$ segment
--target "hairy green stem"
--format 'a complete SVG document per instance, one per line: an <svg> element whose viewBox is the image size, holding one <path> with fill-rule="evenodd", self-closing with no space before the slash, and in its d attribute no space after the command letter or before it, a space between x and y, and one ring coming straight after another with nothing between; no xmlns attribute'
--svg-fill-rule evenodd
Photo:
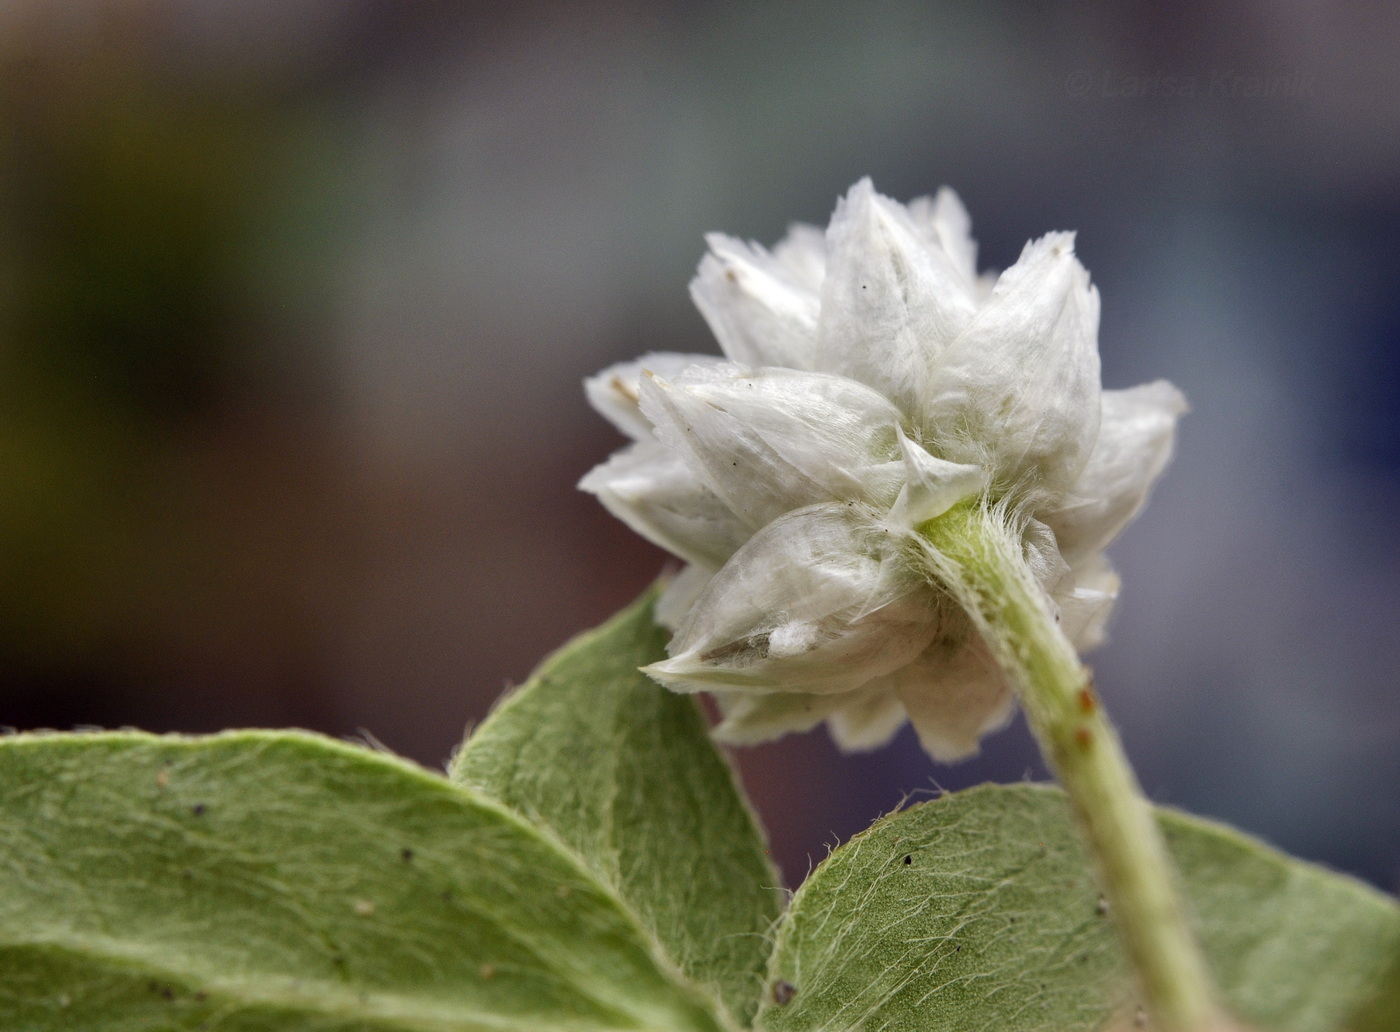
<svg viewBox="0 0 1400 1032"><path fill-rule="evenodd" d="M1212 981L1188 923L1164 841L1113 728L1100 705L1090 673L1058 625L1053 606L1024 559L1020 538L997 511L966 503L917 528L928 546L931 572L955 595L986 639L1016 691L1047 760L1064 787L1097 867L1102 891L1138 979L1154 1028L1162 1032L1199 1032L1224 1025Z"/></svg>

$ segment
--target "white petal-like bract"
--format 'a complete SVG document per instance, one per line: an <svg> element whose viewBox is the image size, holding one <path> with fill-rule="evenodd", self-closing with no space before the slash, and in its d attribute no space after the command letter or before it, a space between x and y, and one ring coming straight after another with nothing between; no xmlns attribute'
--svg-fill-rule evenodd
<svg viewBox="0 0 1400 1032"><path fill-rule="evenodd" d="M842 377L777 368L749 371L736 367L707 368L703 375L669 381L656 376L643 377L641 406L661 441L738 514L756 529L794 509L831 500L865 500L876 495L871 469L895 460L899 410L872 388ZM886 474L884 488L891 501L899 481Z"/></svg>
<svg viewBox="0 0 1400 1032"><path fill-rule="evenodd" d="M899 437L904 483L890 513L890 524L910 528L941 515L964 498L979 494L987 487L987 472L980 466L954 463L935 457L901 433Z"/></svg>
<svg viewBox="0 0 1400 1032"><path fill-rule="evenodd" d="M817 227L799 223L790 226L788 235L773 248L773 256L784 265L800 284L812 291L814 295L819 294L825 274L825 231Z"/></svg>
<svg viewBox="0 0 1400 1032"><path fill-rule="evenodd" d="M704 563L690 563L666 582L655 605L654 614L657 623L663 627L674 632L684 620L702 590L716 572L716 568Z"/></svg>
<svg viewBox="0 0 1400 1032"><path fill-rule="evenodd" d="M924 748L933 758L950 763L977 753L980 736L1004 726L1012 715L1014 704L1012 691L985 645L973 634L959 645L939 641L893 676L896 693L904 706Z"/></svg>
<svg viewBox="0 0 1400 1032"><path fill-rule="evenodd" d="M947 253L962 276L968 289L975 293L978 276L976 269L977 244L971 235L971 219L955 192L943 186L933 198L917 198L907 206L910 217L916 228L920 230L930 245L938 247Z"/></svg>
<svg viewBox="0 0 1400 1032"><path fill-rule="evenodd" d="M1079 477L1059 504L1049 510L1043 519L1054 529L1068 561L1101 551L1140 510L1151 487L1171 458L1177 419L1188 410L1186 400L1178 389L1163 379L1126 390L1111 390L1102 392L1102 413L1098 438Z"/></svg>
<svg viewBox="0 0 1400 1032"><path fill-rule="evenodd" d="M820 307L818 298L803 277L806 270L752 245L717 233L706 237L712 251L702 261L690 288L692 298L711 328L725 354L735 362L752 366L784 366L797 369L811 369ZM797 257L791 249L785 257Z"/></svg>
<svg viewBox="0 0 1400 1032"><path fill-rule="evenodd" d="M903 206L876 194L868 179L857 184L837 208L827 232L826 274L822 289L817 348L817 368L846 375L875 387L915 417L948 344L966 328L976 313L975 301L955 259L939 246L928 246L928 234L918 231Z"/></svg>
<svg viewBox="0 0 1400 1032"><path fill-rule="evenodd" d="M734 743L758 742L825 723L841 749L882 745L909 719L928 753L948 762L975 753L980 737L1009 720L1014 696L985 641L930 569L920 528L962 504L1000 512L1020 535L1021 554L1070 642L1082 651L1100 644L1120 583L1102 551L1136 513L1168 461L1185 399L1165 380L1128 390L1102 391L1099 376L1099 296L1075 254L1073 233L1051 233L1027 244L1018 261L999 275L978 272L970 218L951 189L903 205L881 195L864 178L841 199L826 231L798 223L772 249L713 233L690 290L726 357L661 353L613 366L585 382L591 404L635 442L589 473L580 484L639 533L688 562L658 600L658 621L675 631L667 659L645 669L670 689L713 692L722 716L715 737Z"/></svg>
<svg viewBox="0 0 1400 1032"><path fill-rule="evenodd" d="M605 507L643 537L686 560L719 568L749 537L748 527L711 491L691 474L682 459L656 441L640 441L617 453L584 477L578 487L598 497Z"/></svg>
<svg viewBox="0 0 1400 1032"><path fill-rule="evenodd" d="M644 371L664 376L675 376L692 367L702 367L720 364L723 360L714 356L671 353L653 353L638 360L616 364L585 380L584 384L586 396L595 409L625 434L636 440L646 440L652 438L652 429L639 408L639 382Z"/></svg>
<svg viewBox="0 0 1400 1032"><path fill-rule="evenodd" d="M847 504L803 508L779 517L752 537L705 587L670 645L671 658L645 669L660 682L678 690L714 689L846 693L908 662L926 647L934 634L936 617L933 602L901 562L898 547L887 532L867 526L866 515Z"/></svg>
<svg viewBox="0 0 1400 1032"><path fill-rule="evenodd" d="M1085 271L1074 256L1072 234L1055 233L1027 245L1019 261L1000 276L989 299L966 330L946 348L921 410L927 437L953 461L988 463L1002 488L1029 483L1046 490L1063 491L1081 471L1097 433L1100 386L1097 340L1100 301Z"/></svg>

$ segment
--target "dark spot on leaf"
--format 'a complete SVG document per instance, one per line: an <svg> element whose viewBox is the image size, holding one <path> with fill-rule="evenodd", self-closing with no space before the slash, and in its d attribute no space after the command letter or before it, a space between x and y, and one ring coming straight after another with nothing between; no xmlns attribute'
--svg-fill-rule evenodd
<svg viewBox="0 0 1400 1032"><path fill-rule="evenodd" d="M451 890L445 890L441 895L442 900L446 902L453 902L453 894Z"/></svg>
<svg viewBox="0 0 1400 1032"><path fill-rule="evenodd" d="M961 948L962 948L960 944L955 947L955 952L960 952Z"/></svg>
<svg viewBox="0 0 1400 1032"><path fill-rule="evenodd" d="M411 862L414 857L414 853L412 849L406 847L401 850L401 857L404 862Z"/></svg>
<svg viewBox="0 0 1400 1032"><path fill-rule="evenodd" d="M787 981L780 980L774 982L771 988L772 997L775 1004L781 1006L787 1005L793 998L797 988Z"/></svg>
<svg viewBox="0 0 1400 1032"><path fill-rule="evenodd" d="M912 865L912 855L905 855L903 862L906 865Z"/></svg>
<svg viewBox="0 0 1400 1032"><path fill-rule="evenodd" d="M174 996L174 990L168 985L162 987L160 992L162 997L167 1000L173 1000Z"/></svg>
<svg viewBox="0 0 1400 1032"><path fill-rule="evenodd" d="M193 997L194 1001L201 1003L207 1000L207 993L203 991L196 991Z"/></svg>
<svg viewBox="0 0 1400 1032"><path fill-rule="evenodd" d="M192 808L192 812L195 817L201 816L205 813L206 807L204 803L197 803Z"/></svg>

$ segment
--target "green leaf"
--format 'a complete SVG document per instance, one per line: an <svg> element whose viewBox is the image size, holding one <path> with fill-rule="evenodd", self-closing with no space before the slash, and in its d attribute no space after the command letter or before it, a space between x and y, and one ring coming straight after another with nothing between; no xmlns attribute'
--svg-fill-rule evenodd
<svg viewBox="0 0 1400 1032"><path fill-rule="evenodd" d="M1379 990L1355 1012L1344 1027L1350 1032L1396 1032L1400 1027L1400 951L1397 951Z"/></svg>
<svg viewBox="0 0 1400 1032"><path fill-rule="evenodd" d="M557 835L632 907L686 975L713 990L741 1023L751 1019L762 989L772 927L781 912L780 880L767 858L763 837L726 761L711 742L703 716L692 698L673 694L638 672L638 667L664 658L667 635L652 620L653 591L598 629L574 640L553 656L470 737L451 768L453 779L493 796Z"/></svg>
<svg viewBox="0 0 1400 1032"><path fill-rule="evenodd" d="M1115 1014L1131 1022L1137 1009L1107 914L1103 913L1063 794L1053 787L982 786L892 815L833 853L798 891L778 937L769 992L758 1023L768 1030L846 1029L1070 1032L1099 1028ZM1400 941L1400 909L1393 900L1350 879L1286 857L1225 827L1161 810L1158 817L1183 876L1204 945L1230 1004L1242 1018L1278 1032L1334 1032L1350 1010L1377 988Z"/></svg>
<svg viewBox="0 0 1400 1032"><path fill-rule="evenodd" d="M239 732L201 739L114 733L15 736L0 744L0 1028L40 1032L167 1030L362 1032L667 1029L716 1032L725 1026L703 996L656 956L648 937L614 895L554 842L501 806L398 759L302 733Z"/></svg>

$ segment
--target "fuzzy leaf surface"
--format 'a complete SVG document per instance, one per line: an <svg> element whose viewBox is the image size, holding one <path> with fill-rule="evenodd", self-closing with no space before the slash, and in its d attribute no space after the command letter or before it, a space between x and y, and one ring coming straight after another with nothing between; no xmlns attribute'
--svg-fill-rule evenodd
<svg viewBox="0 0 1400 1032"><path fill-rule="evenodd" d="M1345 1026L1348 1032L1394 1032L1400 1028L1400 951L1397 951L1379 990L1355 1012Z"/></svg>
<svg viewBox="0 0 1400 1032"><path fill-rule="evenodd" d="M761 831L725 759L710 740L704 718L693 698L668 692L637 669L665 657L666 633L654 624L651 592L603 626L574 640L550 658L473 733L453 763L451 778L507 805L558 836L634 909L677 965L696 982L711 989L741 1024L752 1018L763 984L772 927L781 912L780 879L768 860Z"/></svg>
<svg viewBox="0 0 1400 1032"><path fill-rule="evenodd" d="M1103 911L1064 796L1052 786L986 786L951 795L886 818L833 853L798 891L780 933L760 1025L772 1032L857 1029L931 1032L1070 1032L1102 1028L1115 1018L1131 1029L1138 1008L1109 916ZM1400 909L1394 900L1349 878L1288 858L1225 827L1164 810L1158 816L1183 879L1203 944L1231 1008L1242 1018L1273 1032L1336 1032L1351 1010L1377 991L1400 941Z"/></svg>
<svg viewBox="0 0 1400 1032"><path fill-rule="evenodd" d="M638 1028L715 1032L726 1025L706 1000L662 959L626 907L558 844L501 806L401 760L303 733L238 732L197 739L125 733L15 735L0 744L0 1028L40 1032L195 1032L258 1032L294 1029L312 1032L603 1032Z"/></svg>

